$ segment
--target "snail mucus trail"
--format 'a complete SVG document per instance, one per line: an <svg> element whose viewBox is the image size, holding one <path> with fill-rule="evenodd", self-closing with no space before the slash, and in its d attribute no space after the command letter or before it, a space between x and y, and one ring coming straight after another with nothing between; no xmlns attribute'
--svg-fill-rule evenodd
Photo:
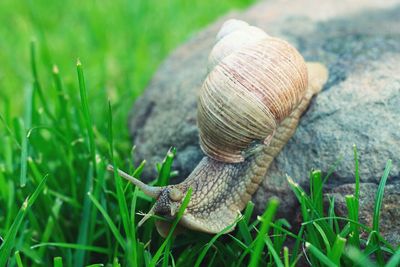
<svg viewBox="0 0 400 267"><path fill-rule="evenodd" d="M271 163L294 133L300 118L309 105L312 97L320 91L328 77L328 71L322 64L314 62L306 62L297 50L286 41L268 35L262 30L239 20L229 20L224 23L217 36L217 40L209 56L207 76L199 92L197 118L201 148L206 155L188 177L179 184L160 187L149 186L119 170L119 174L137 186L147 195L156 199L154 206L142 220L140 224L153 214L174 218L188 189L193 188L191 199L179 224L185 228L208 233L216 233L233 224L261 183ZM157 230L163 236L167 236L170 225L163 221L156 221Z"/></svg>

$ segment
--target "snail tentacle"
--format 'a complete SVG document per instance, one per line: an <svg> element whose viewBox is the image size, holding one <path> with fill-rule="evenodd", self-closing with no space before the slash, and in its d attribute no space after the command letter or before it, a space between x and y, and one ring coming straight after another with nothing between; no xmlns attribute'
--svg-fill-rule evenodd
<svg viewBox="0 0 400 267"><path fill-rule="evenodd" d="M150 186L144 183L130 175L126 173L121 170L117 169L118 174L122 177L131 182L136 186L144 193L148 196L153 198L157 198L165 187L162 187ZM114 168L112 165L108 165L107 168L110 172L114 172Z"/></svg>

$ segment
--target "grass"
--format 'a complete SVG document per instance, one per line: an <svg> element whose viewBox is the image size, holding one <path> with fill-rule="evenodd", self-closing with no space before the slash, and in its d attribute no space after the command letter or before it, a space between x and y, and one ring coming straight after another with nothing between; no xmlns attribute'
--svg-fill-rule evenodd
<svg viewBox="0 0 400 267"><path fill-rule="evenodd" d="M0 266L143 266L294 266L301 261L316 266L349 266L354 265L375 266L399 266L400 250L387 243L379 233L379 222L385 184L391 167L389 160L377 191L372 227L364 225L359 221L359 167L357 151L354 147L356 189L354 194L346 197L348 217L335 216L335 199L329 199L329 206L325 209L322 189L331 171L324 177L321 171L312 171L310 177L310 193L306 192L289 177L288 181L300 204L303 222L298 229L283 219L273 219L279 203L272 198L263 215L254 220L254 204L249 203L237 221L237 230L226 235L231 226L214 236L200 233L189 232L183 236L161 238L155 230L154 217L138 228L139 212L149 210L154 201L120 178L117 172L110 174L106 172L107 163L127 170L136 177L140 177L144 168L157 168L159 175L153 180L156 185L168 184L171 177L178 174L170 166L177 151L172 147L166 154L165 160L154 166L146 166L145 160L137 166L132 165L134 154L127 133L126 121L129 110L135 98L140 94L157 66L167 53L198 29L229 9L248 5L252 1L183 1L179 0L130 2L124 1L103 2L81 1L48 2L43 0L22 2L7 0L0 2L0 34L3 38L0 44L0 126ZM189 191L174 223L175 227L191 196ZM74 62L79 56L80 60L74 67ZM30 42L34 36L37 42Z"/></svg>

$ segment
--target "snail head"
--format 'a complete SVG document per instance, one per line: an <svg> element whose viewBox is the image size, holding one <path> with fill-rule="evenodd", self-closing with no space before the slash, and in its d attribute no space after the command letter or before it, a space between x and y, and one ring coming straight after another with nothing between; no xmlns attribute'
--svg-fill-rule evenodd
<svg viewBox="0 0 400 267"><path fill-rule="evenodd" d="M142 219L139 223L139 227L148 219L153 215L158 215L162 216L166 218L174 218L180 207L181 206L184 195L183 191L174 185L164 186L151 186L144 183L130 175L118 169L118 174L122 177L133 183L135 185L145 194L150 197L156 199L156 201L154 205L151 209ZM108 165L107 169L113 173L114 169L112 165Z"/></svg>
<svg viewBox="0 0 400 267"><path fill-rule="evenodd" d="M170 186L163 187L159 195L156 199L156 202L153 207L154 213L155 214L163 216L167 218L174 218L180 207L182 203L183 196L184 196L181 190L172 185Z"/></svg>

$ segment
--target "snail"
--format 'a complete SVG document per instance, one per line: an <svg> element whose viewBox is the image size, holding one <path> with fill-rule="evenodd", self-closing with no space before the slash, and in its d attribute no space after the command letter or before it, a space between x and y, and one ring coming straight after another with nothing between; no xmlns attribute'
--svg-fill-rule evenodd
<svg viewBox="0 0 400 267"><path fill-rule="evenodd" d="M231 19L225 22L218 33L216 42L210 53L208 61L208 73L199 93L197 119L201 149L206 154L190 175L182 183L160 187L150 186L119 170L119 174L137 186L147 195L156 199L154 206L139 224L143 223L147 218L154 214L171 218L175 217L189 188L192 188L192 197L179 223L184 228L209 233L216 233L233 224L259 186L271 163L294 133L302 115L309 105L313 96L319 92L327 80L328 72L325 66L316 62L306 62L297 50L285 40L269 36L262 30L243 21ZM157 230L163 237L168 234L170 226L166 221L156 221Z"/></svg>

